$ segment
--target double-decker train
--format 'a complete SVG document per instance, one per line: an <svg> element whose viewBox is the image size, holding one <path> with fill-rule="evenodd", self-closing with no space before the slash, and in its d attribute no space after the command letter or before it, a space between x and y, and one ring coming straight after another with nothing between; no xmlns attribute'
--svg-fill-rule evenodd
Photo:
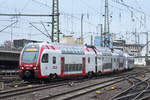
<svg viewBox="0 0 150 100"><path fill-rule="evenodd" d="M26 46L25 46L20 55L19 64L19 71L21 78L26 79L48 79L52 80L54 79L67 77L76 76L88 76L90 77L94 75L100 75L106 73L116 72L124 70L131 69L134 67L134 58L126 53L123 52L119 50L111 50L107 48L100 48L92 46L82 45L75 45L65 44L53 43L47 44L49 43L30 43Z"/></svg>

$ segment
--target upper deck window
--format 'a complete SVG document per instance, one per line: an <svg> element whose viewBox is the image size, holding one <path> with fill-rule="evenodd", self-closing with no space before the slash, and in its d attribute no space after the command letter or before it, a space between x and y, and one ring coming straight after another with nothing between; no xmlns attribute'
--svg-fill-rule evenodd
<svg viewBox="0 0 150 100"><path fill-rule="evenodd" d="M83 55L85 54L83 50L82 49L72 48L64 48L61 50L62 54L70 54Z"/></svg>

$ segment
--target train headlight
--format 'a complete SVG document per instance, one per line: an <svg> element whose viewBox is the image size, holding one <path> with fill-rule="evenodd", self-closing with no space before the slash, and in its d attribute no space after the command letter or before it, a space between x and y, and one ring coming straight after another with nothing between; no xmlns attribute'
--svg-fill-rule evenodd
<svg viewBox="0 0 150 100"><path fill-rule="evenodd" d="M36 67L33 67L34 70L36 70Z"/></svg>
<svg viewBox="0 0 150 100"><path fill-rule="evenodd" d="M21 68L24 69L24 67Z"/></svg>
<svg viewBox="0 0 150 100"><path fill-rule="evenodd" d="M38 66L36 66L32 68L35 70L38 69Z"/></svg>

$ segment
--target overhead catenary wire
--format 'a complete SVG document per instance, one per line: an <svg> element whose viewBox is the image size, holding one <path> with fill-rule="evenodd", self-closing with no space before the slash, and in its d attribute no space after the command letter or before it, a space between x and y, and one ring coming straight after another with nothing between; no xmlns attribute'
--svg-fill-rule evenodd
<svg viewBox="0 0 150 100"><path fill-rule="evenodd" d="M4 3L5 5L8 0L4 0L0 2L0 6L4 5Z"/></svg>
<svg viewBox="0 0 150 100"><path fill-rule="evenodd" d="M43 22L41 21L42 26L44 27L45 31L50 39L52 39L52 37L50 35Z"/></svg>
<svg viewBox="0 0 150 100"><path fill-rule="evenodd" d="M67 13L60 13L60 14L65 16L69 16L78 20L82 20L80 18L71 14ZM84 22L93 26L98 26L96 24L92 23L89 21L84 21Z"/></svg>
<svg viewBox="0 0 150 100"><path fill-rule="evenodd" d="M4 13L0 13L0 16L24 16L37 17L45 17L54 16L58 16L58 14L53 15L49 14L20 14L22 13L16 14L12 14Z"/></svg>
<svg viewBox="0 0 150 100"><path fill-rule="evenodd" d="M97 10L93 7L92 7L87 3L83 0L81 0L79 1L83 3L81 4L83 4L89 8L91 9L98 14L103 15L103 13Z"/></svg>
<svg viewBox="0 0 150 100"><path fill-rule="evenodd" d="M133 7L129 5L124 3L125 2L120 2L115 0L111 0L114 2L126 7L131 9L137 12L141 13L150 17L150 15L147 14L143 11Z"/></svg>
<svg viewBox="0 0 150 100"><path fill-rule="evenodd" d="M50 38L52 38L48 36L50 35L48 35L42 31L34 25L32 23L28 23L35 28L37 30L47 37Z"/></svg>
<svg viewBox="0 0 150 100"><path fill-rule="evenodd" d="M53 8L45 3L41 2L37 0L31 0L34 2L40 5L42 5L49 8Z"/></svg>
<svg viewBox="0 0 150 100"><path fill-rule="evenodd" d="M129 5L124 3L125 2L121 2L114 0L112 0L112 1L121 5L127 8L128 10L128 11L132 12L132 17L133 15L134 17L138 22L139 20L139 23L143 26L144 26L144 22L141 22L143 21L139 19L138 16L137 17L135 13L133 13L135 11L139 13L144 14L145 17L146 13L143 11L133 7ZM126 10L122 9L115 7L120 10L124 10L124 11ZM148 16L148 15L147 14L147 16Z"/></svg>
<svg viewBox="0 0 150 100"><path fill-rule="evenodd" d="M76 21L72 22L76 24L76 25L73 26L76 27L77 27L77 24L76 23L79 23L80 19L79 15L81 14L76 15L76 13L72 14L67 13L65 14L61 11L62 12L61 15L62 16L68 16L77 20L79 21ZM102 14L100 10L96 10L98 9L94 7L88 2L85 1L87 0L81 0L81 2L86 2L82 4L83 6L83 4L88 7L88 8L92 10L98 15L100 15L100 12ZM25 6L27 4L28 6L28 2L28 1L29 1L30 3L31 1L36 3L42 6L44 6L50 8L50 7L47 3L42 1L43 0L25 0L27 1L27 2L24 3ZM84 23L86 23L91 27L96 27L97 26L97 22L96 24L92 19L91 17L90 20L87 20L85 17ZM112 4L108 4L112 6L110 7L113 7L117 9L124 10L126 9L124 9L121 7L122 8L116 7ZM136 13L134 13L134 16L136 16L135 19L137 19L137 17L139 21L140 20L142 23L143 23L140 18L139 20L139 16L136 15ZM90 12L89 16L90 14L90 17L93 16ZM67 27L64 27L64 29L67 29ZM64 25L60 26L62 27ZM69 21L71 22L70 19ZM60 23L62 24L64 23Z"/></svg>
<svg viewBox="0 0 150 100"><path fill-rule="evenodd" d="M19 21L16 21L14 22L2 29L0 31L1 32L10 27L18 22Z"/></svg>
<svg viewBox="0 0 150 100"><path fill-rule="evenodd" d="M27 0L27 1L24 6L23 5L22 11L26 8L28 8L26 7L30 4L31 0Z"/></svg>

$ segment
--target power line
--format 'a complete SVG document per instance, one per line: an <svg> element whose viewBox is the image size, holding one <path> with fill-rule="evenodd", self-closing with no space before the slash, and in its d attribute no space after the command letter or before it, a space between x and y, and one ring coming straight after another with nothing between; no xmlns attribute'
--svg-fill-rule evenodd
<svg viewBox="0 0 150 100"><path fill-rule="evenodd" d="M131 6L126 4L123 2L116 1L112 0L114 2L126 7L135 11L141 13L150 17L150 15L148 15L144 12Z"/></svg>
<svg viewBox="0 0 150 100"><path fill-rule="evenodd" d="M89 8L96 12L98 14L99 14L103 15L104 14L100 12L93 7L92 7L83 0L80 0L80 2L81 2Z"/></svg>
<svg viewBox="0 0 150 100"><path fill-rule="evenodd" d="M135 1L136 3L139 7L139 9L142 9L138 1L136 0Z"/></svg>
<svg viewBox="0 0 150 100"><path fill-rule="evenodd" d="M31 23L28 23L31 25L40 32L44 35L49 38L50 38L52 37L48 37L50 36L46 34L38 28Z"/></svg>
<svg viewBox="0 0 150 100"><path fill-rule="evenodd" d="M8 1L9 0L4 0L1 2L0 3L1 7L3 4L6 4L4 3Z"/></svg>
<svg viewBox="0 0 150 100"><path fill-rule="evenodd" d="M0 31L1 32L10 27L19 21L14 21L16 22L12 23L1 30Z"/></svg>
<svg viewBox="0 0 150 100"><path fill-rule="evenodd" d="M41 20L41 23L45 30L50 39L52 39L52 37L50 35L43 22Z"/></svg>
<svg viewBox="0 0 150 100"><path fill-rule="evenodd" d="M114 2L126 7L130 12L134 12L131 10L134 10L135 11L143 14L146 15L146 13L133 7L126 4L122 2L111 0ZM144 25L142 21L133 13L133 15L137 20L138 22L139 20L140 24Z"/></svg>
<svg viewBox="0 0 150 100"><path fill-rule="evenodd" d="M69 16L78 20L82 20L80 18L71 14L67 13L60 13L60 14L65 16ZM93 26L97 26L97 25L87 21L84 21L84 22Z"/></svg>
<svg viewBox="0 0 150 100"><path fill-rule="evenodd" d="M43 5L43 6L53 8L51 7L45 3L41 2L37 0L31 0L34 2L38 4Z"/></svg>
<svg viewBox="0 0 150 100"><path fill-rule="evenodd" d="M31 0L28 0L25 4L22 9L22 11L28 6Z"/></svg>
<svg viewBox="0 0 150 100"><path fill-rule="evenodd" d="M0 13L0 16L24 16L37 17L45 17L54 16L58 16L58 14L51 15L49 14L4 14Z"/></svg>

